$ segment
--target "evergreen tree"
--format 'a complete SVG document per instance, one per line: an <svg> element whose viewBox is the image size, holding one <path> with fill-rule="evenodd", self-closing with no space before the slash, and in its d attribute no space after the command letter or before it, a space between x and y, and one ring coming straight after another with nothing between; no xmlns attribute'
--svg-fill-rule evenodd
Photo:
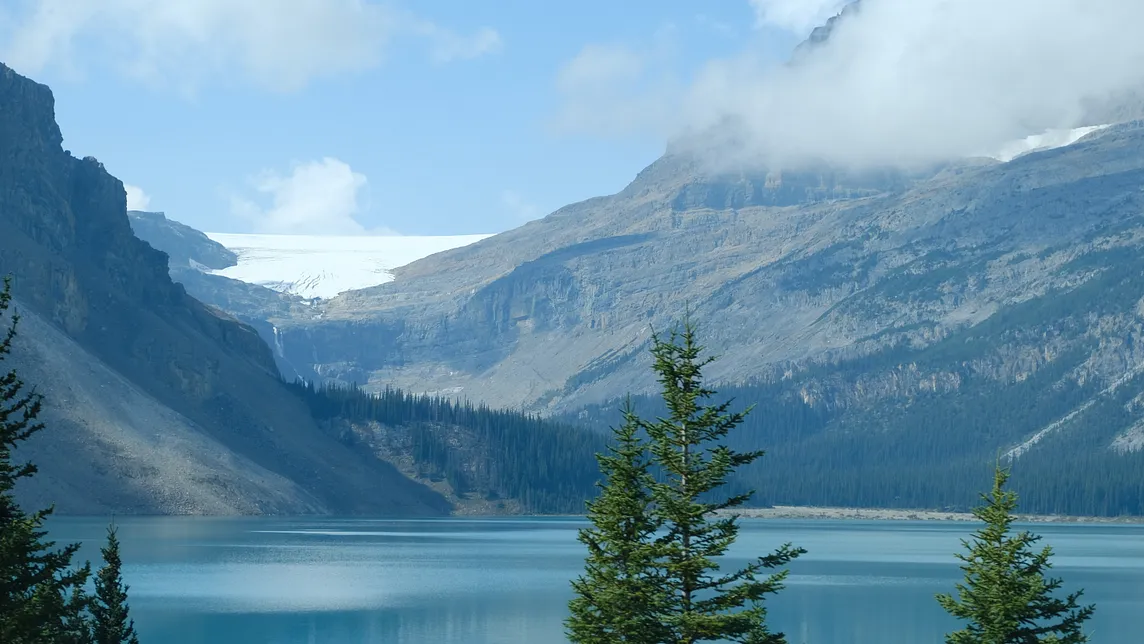
<svg viewBox="0 0 1144 644"><path fill-rule="evenodd" d="M90 574L90 566L72 568L72 558L80 546L73 544L57 549L54 542L47 540L43 525L52 510L48 508L30 514L23 511L13 498L16 483L35 474L36 465L13 461L13 449L44 427L36 420L41 409L41 397L33 390L27 390L13 369L0 376L0 642L7 644L52 644L90 641L86 617L88 599L82 590ZM14 315L0 342L0 363L10 354L19 317ZM11 304L10 279L5 278L0 295L0 316L6 313Z"/></svg>
<svg viewBox="0 0 1144 644"><path fill-rule="evenodd" d="M689 644L706 641L724 641L777 644L785 641L783 634L770 632L766 624L765 596L781 591L786 570L763 575L764 571L784 566L806 551L787 544L737 570L723 573L715 559L725 554L737 537L739 526L735 516L717 517L714 512L740 506L750 498L750 492L713 500L734 470L763 456L762 451L738 452L723 443L729 432L742 422L747 412L729 413L731 401L712 405L707 400L717 393L703 386L702 369L715 358L702 358L703 348L697 344L695 327L686 319L681 329L675 328L667 339L653 334L654 369L658 376L667 413L654 422L639 422L649 437L652 461L661 474L651 487L655 519L663 524L665 533L656 540L659 574L670 593L659 619L670 635L662 641L672 644Z"/></svg>
<svg viewBox="0 0 1144 644"><path fill-rule="evenodd" d="M95 583L96 594L91 609L95 644L138 644L134 623L130 618L127 597L128 586L124 583L121 574L121 563L117 533L114 526L109 526L106 545L100 550L105 564L96 574Z"/></svg>
<svg viewBox="0 0 1144 644"><path fill-rule="evenodd" d="M569 602L570 616L566 621L570 641L576 644L640 643L655 644L668 641L669 633L659 619L659 614L667 600L662 582L654 572L655 553L654 536L661 523L651 514L650 475L645 444L639 438L640 421L628 405L624 410L624 423L613 429L613 443L606 454L597 454L597 460L604 480L599 484L600 494L586 504L592 527L579 530L579 539L588 549L584 574L571 583L577 596Z"/></svg>
<svg viewBox="0 0 1144 644"><path fill-rule="evenodd" d="M985 504L974 509L973 515L986 524L974 534L973 542L961 541L969 553L957 555L966 574L964 583L957 584L958 598L948 594L938 595L937 600L949 614L968 623L963 629L947 635L948 644L1033 644L1037 643L1078 644L1089 641L1080 629L1094 611L1094 606L1079 606L1077 601L1084 592L1079 590L1062 599L1052 596L1062 585L1061 579L1045 577L1051 565L1052 548L1047 546L1035 553L1031 548L1041 538L1026 531L1010 535L1018 496L1004 488L1010 473L997 465L992 491L982 497Z"/></svg>

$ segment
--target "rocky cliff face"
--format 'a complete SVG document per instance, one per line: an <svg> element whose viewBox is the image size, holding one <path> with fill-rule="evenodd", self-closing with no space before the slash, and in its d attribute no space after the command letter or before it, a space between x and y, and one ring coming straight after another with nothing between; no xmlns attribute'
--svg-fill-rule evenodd
<svg viewBox="0 0 1144 644"><path fill-rule="evenodd" d="M156 249L160 249L168 255L168 263L171 270L176 270L200 267L206 269L219 270L237 265L238 258L235 253L207 237L204 233L169 219L162 212L128 211L127 214L132 230L137 237Z"/></svg>
<svg viewBox="0 0 1144 644"><path fill-rule="evenodd" d="M15 275L15 292L22 305L77 344L75 369L95 360L123 378L141 393L182 418L208 442L291 483L295 494L269 504L280 511L383 512L447 512L447 506L439 496L406 480L389 467L351 451L320 432L297 401L281 385L272 353L252 328L192 298L168 276L168 257L135 237L127 219L124 186L92 158L77 160L62 148L50 90L0 66L0 272ZM46 484L80 476L82 471L119 467L89 452L66 452L41 466ZM154 477L178 475L137 461L134 465L145 473L135 480L121 479L115 482L132 493L146 511L193 511L197 508L176 508L146 493ZM153 432L124 416L121 429L126 433ZM219 476L218 487L243 476L240 465ZM113 509L118 490L105 490ZM258 507L257 499L246 499L241 507ZM165 485L179 486L179 480L164 480ZM51 430L40 441L53 441Z"/></svg>

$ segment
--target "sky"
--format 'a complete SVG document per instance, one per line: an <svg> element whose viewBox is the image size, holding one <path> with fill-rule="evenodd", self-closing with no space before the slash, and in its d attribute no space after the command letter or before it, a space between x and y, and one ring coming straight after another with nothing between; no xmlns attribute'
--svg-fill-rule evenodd
<svg viewBox="0 0 1144 644"><path fill-rule="evenodd" d="M752 47L777 60L785 59L804 27L761 24L755 4L745 0L701 4L684 0L469 1L266 0L6 0L0 14L0 61L52 88L65 147L78 156L94 156L127 185L131 207L161 211L204 231L423 235L486 233L507 230L575 201L618 191L665 149L659 132L616 137L594 127L569 97L653 68L657 81L684 83L707 61Z"/></svg>
<svg viewBox="0 0 1144 644"><path fill-rule="evenodd" d="M691 141L713 165L751 163L772 170L821 161L846 167L920 164L994 152L1010 141L1052 130L1092 125L1099 108L1129 99L1144 107L1144 1L1126 0L865 0L815 53L787 66L792 50L812 29L840 11L848 0L544 0L421 0L4 0L0 5L0 60L53 88L66 147L78 156L96 156L128 186L131 207L158 210L207 232L445 235L501 232L585 198L617 192L663 152L667 141Z"/></svg>

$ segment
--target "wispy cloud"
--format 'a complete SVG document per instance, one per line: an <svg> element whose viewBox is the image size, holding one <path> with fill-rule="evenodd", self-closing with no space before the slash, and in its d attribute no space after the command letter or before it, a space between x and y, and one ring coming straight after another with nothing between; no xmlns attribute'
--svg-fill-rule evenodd
<svg viewBox="0 0 1144 644"><path fill-rule="evenodd" d="M430 55L433 61L439 63L449 63L457 61L469 60L500 52L503 47L503 41L498 31L487 27L482 28L471 34L463 35L429 21L411 20L411 31L427 40L430 44Z"/></svg>
<svg viewBox="0 0 1144 644"><path fill-rule="evenodd" d="M247 222L256 232L267 233L336 235L375 234L396 234L387 229L368 229L356 219L363 212L362 193L367 189L368 179L337 158L326 157L320 160L294 164L288 174L271 171L265 171L250 181L251 187L259 196L258 200L237 196L231 200L233 214Z"/></svg>
<svg viewBox="0 0 1144 644"><path fill-rule="evenodd" d="M587 134L611 137L651 131L658 133L666 119L670 119L680 88L669 62L672 58L670 49L663 45L643 48L620 44L589 44L558 70L556 88L563 100L554 122L555 129L562 134ZM661 29L661 44L668 32Z"/></svg>
<svg viewBox="0 0 1144 644"><path fill-rule="evenodd" d="M127 210L132 210L147 211L150 206L151 200L150 196L145 193L141 187L128 184L124 184L126 195Z"/></svg>
<svg viewBox="0 0 1144 644"><path fill-rule="evenodd" d="M794 65L774 65L755 56L749 46L742 55L711 62L671 94L654 85L634 93L626 91L664 72L653 64L622 67L627 74L608 91L579 91L567 100L577 114L591 114L594 120L581 119L578 124L601 135L646 135L650 128L666 139L731 121L737 124L734 151L722 146L717 155L742 154L773 167L813 159L855 164L908 164L968 155L994 149L1007 141L1047 130L1090 124L1092 107L1114 96L1144 88L1144 41L1138 29L1144 22L1144 3L1137 0L1006 0L863 0L862 8L842 21L827 43ZM811 16L821 16L831 4L774 1L761 5L765 21L805 29Z"/></svg>
<svg viewBox="0 0 1144 644"><path fill-rule="evenodd" d="M504 190L501 197L502 204L518 221L529 221L540 217L542 213L540 207L526 199L515 191L509 190Z"/></svg>
<svg viewBox="0 0 1144 644"><path fill-rule="evenodd" d="M50 65L75 68L80 62L109 64L141 80L191 91L209 80L235 81L235 75L270 89L287 92L297 90L316 78L369 69L381 63L388 44L397 36L413 36L423 41L432 60L444 62L471 58L500 50L501 36L490 27L465 35L389 5L365 0L73 0L17 0L17 6L9 8L0 50L7 62L23 73L35 73Z"/></svg>

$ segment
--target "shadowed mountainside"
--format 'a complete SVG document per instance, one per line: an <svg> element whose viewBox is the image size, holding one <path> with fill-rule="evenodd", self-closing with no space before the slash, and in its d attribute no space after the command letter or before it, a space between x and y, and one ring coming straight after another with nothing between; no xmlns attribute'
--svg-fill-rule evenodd
<svg viewBox="0 0 1144 644"><path fill-rule="evenodd" d="M50 90L0 65L0 260L0 273L15 275L14 292L28 318L18 343L29 382L49 393L47 417L60 424L37 436L27 452L41 465L40 490L81 490L62 506L77 512L299 512L441 514L450 507L439 495L406 479L390 466L350 449L319 430L302 402L280 382L272 354L253 329L193 299L168 276L167 256L134 237L127 219L124 186L92 158L77 160L63 149Z"/></svg>

